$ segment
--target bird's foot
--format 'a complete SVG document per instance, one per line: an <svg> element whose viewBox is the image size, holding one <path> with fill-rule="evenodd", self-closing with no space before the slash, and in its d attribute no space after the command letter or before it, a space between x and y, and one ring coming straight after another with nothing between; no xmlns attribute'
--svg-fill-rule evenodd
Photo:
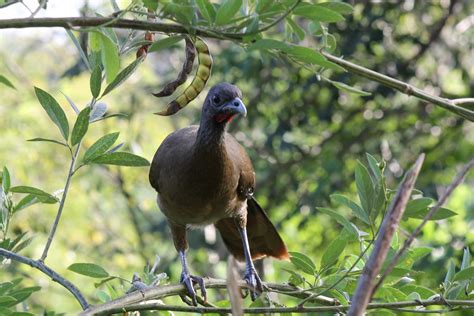
<svg viewBox="0 0 474 316"><path fill-rule="evenodd" d="M259 295L263 292L264 287L262 282L257 272L254 267L251 267L246 269L246 273L244 277L244 279L251 288L250 293L252 301L255 301Z"/></svg>
<svg viewBox="0 0 474 316"><path fill-rule="evenodd" d="M182 272L181 276L180 283L184 284L187 290L187 293L190 298L191 296L192 302L185 296L181 296L182 300L187 304L197 306L198 303L196 293L193 286L195 282L196 283L200 286L201 294L205 303L207 300L207 294L205 286L204 279L203 278L191 275L185 272Z"/></svg>

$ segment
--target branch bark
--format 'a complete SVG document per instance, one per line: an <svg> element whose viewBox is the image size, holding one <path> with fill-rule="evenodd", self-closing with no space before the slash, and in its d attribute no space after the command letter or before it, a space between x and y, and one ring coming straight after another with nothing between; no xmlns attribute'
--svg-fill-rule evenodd
<svg viewBox="0 0 474 316"><path fill-rule="evenodd" d="M81 316L90 315L102 314L106 313L109 314L116 310L120 311L127 306L141 305L145 301L155 300L187 293L185 287L181 284L156 287L151 287L142 291L134 292L112 301L90 308L82 313ZM305 298L311 295L310 293L300 288L282 284L274 283L265 283L265 285L269 291L283 294L299 298ZM209 278L205 278L206 289L227 289L227 282L223 280ZM335 299L323 296L320 296L311 300L313 302L322 305L327 305L332 306L339 305L339 302ZM241 288L248 288L247 282L240 280L236 284ZM174 307L165 305L168 307ZM230 308L228 312L230 314Z"/></svg>
<svg viewBox="0 0 474 316"><path fill-rule="evenodd" d="M379 235L375 243L374 248L369 258L359 279L355 293L351 301L351 306L348 313L349 316L359 316L363 315L370 300L374 292L375 280L380 271L389 249L393 235L397 228L404 212L407 203L411 195L416 180L424 160L424 154L420 154L415 164L406 175L400 186L387 214L385 216L381 225Z"/></svg>
<svg viewBox="0 0 474 316"><path fill-rule="evenodd" d="M81 306L83 310L87 309L90 305L76 286L69 281L64 278L56 272L49 267L44 264L41 260L34 260L2 248L0 248L0 256L25 264L38 270L49 276L53 281L58 283L68 290L74 296Z"/></svg>

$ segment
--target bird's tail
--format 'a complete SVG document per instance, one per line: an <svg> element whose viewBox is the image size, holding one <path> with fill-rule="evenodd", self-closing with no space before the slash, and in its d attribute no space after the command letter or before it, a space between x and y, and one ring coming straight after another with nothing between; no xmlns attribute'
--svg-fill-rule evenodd
<svg viewBox="0 0 474 316"><path fill-rule="evenodd" d="M269 219L267 215L254 198L247 200L248 205L247 226L247 232L251 255L253 260L269 256L281 259L288 259L289 255L286 246L274 226ZM232 218L228 218L217 221L216 226L220 233L226 246L235 258L241 261L245 260L242 241L237 226Z"/></svg>

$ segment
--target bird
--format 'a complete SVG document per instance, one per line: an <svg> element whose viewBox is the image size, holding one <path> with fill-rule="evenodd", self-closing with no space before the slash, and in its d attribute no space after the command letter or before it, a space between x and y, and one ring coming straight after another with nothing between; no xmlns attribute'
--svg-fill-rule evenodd
<svg viewBox="0 0 474 316"><path fill-rule="evenodd" d="M150 185L157 191L157 204L167 219L171 232L174 245L179 255L182 267L180 281L185 287L194 305L198 305L193 283L200 284L201 294L206 301L206 292L203 278L190 274L185 256L188 249L186 234L187 229L214 224L221 236L229 252L239 261L245 261L245 272L244 279L250 287L251 300L255 300L263 290L263 285L252 261L268 256L284 260L289 258L287 248L278 232L254 197L255 183L255 174L252 163L245 150L226 129L228 123L237 116L246 116L247 110L242 100L242 94L237 86L227 83L218 83L210 89L203 104L199 124L180 129L167 136L157 150L152 161L149 174Z"/></svg>

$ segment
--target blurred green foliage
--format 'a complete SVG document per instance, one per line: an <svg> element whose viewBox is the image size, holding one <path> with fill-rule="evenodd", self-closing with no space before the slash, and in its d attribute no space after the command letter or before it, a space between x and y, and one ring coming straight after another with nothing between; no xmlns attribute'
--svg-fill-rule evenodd
<svg viewBox="0 0 474 316"><path fill-rule="evenodd" d="M230 130L247 149L254 164L258 181L256 195L281 233L290 250L310 257L318 270L335 261L331 254L324 255L327 246L342 247L346 265L351 265L360 252L358 242L341 245L341 225L315 207L331 208L362 227L365 222L352 214L349 208L331 201L331 196L342 193L358 202L354 173L360 160L367 167L366 152L386 161L385 176L388 188L395 189L404 172L422 151L427 155L416 187L434 201L454 176L458 167L474 156L474 124L444 110L344 72L329 70L320 75L284 57L245 49L230 42L210 40L209 44L214 61L213 74L208 87L222 81L234 83L241 88L249 115L232 123ZM169 276L168 282L177 283L181 269L164 217L156 207L154 190L148 185L148 168L126 168L111 166L95 166L80 169L74 178L47 264L74 282L95 304L112 296L111 289L121 296L131 285L118 278L96 289L91 279L67 270L74 263L95 263L105 268L109 274L130 280L158 255L161 260L156 270ZM328 28L331 36L324 39L337 43L335 53L369 68L449 98L469 97L474 91L474 26L465 27L474 8L474 3L453 5L452 13L446 1L408 1L401 3L354 4L354 14ZM63 188L69 162L68 150L54 144L26 142L35 137L58 139L58 133L37 101L33 86L41 87L53 95L72 122L76 115L61 91L82 109L90 100L90 75L76 49L63 31L33 33L23 30L10 32L0 43L0 72L17 90L1 84L2 98L0 109L0 166L8 165L12 186L27 185L54 192ZM160 117L150 114L164 108L166 102L149 94L176 77L183 60L183 47L181 42L170 48L150 54L132 77L99 101L107 104L110 113L126 114L91 125L83 142L87 148L103 135L118 131L125 150L150 159L162 140L173 130L198 122L203 95L174 117ZM446 205L459 215L447 219L428 223L417 242L416 262L410 275L418 284L437 292L450 266L461 267L464 246L474 251L474 180L471 173ZM28 298L33 311L52 310L59 312L77 311L77 304L70 295L39 272L17 264L2 266L0 282L24 276L23 286L41 286L42 290ZM227 251L213 227L190 232L189 262L194 274L225 277ZM26 232L34 239L22 254L39 258L58 205L36 204L15 214L9 228L13 238ZM265 281L298 282L290 263L264 260ZM320 29L305 23L304 35L290 22L276 28L278 32L294 35L296 42L306 36L321 42ZM344 92L328 83L326 77L372 93L365 95ZM413 230L420 220L411 218L403 221L399 240ZM133 62L133 56L121 59L121 69ZM116 32L120 41L126 39L128 32L121 30ZM169 298L166 303L179 303L179 298ZM213 300L225 299L221 292Z"/></svg>

